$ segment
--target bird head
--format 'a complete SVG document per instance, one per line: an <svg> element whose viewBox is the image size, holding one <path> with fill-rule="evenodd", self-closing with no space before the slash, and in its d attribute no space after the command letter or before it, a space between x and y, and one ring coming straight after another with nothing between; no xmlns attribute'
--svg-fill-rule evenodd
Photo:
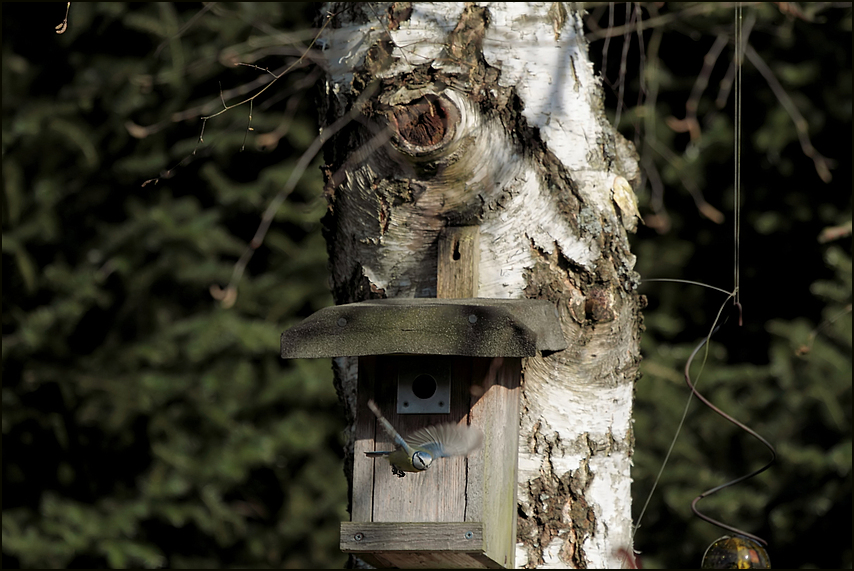
<svg viewBox="0 0 854 571"><path fill-rule="evenodd" d="M425 470L429 467L432 462L432 456L428 452L424 451L416 451L412 456L412 461L413 467L417 470L421 471Z"/></svg>

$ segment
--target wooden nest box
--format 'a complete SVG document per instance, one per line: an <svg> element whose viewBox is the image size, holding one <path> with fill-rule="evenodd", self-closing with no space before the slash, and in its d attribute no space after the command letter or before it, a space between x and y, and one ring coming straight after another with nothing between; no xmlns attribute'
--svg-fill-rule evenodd
<svg viewBox="0 0 854 571"><path fill-rule="evenodd" d="M426 568L512 568L514 563L517 511L516 503L521 359L567 348L555 309L549 301L520 299L481 299L399 298L367 301L322 309L281 335L282 358L358 357L357 399L351 521L340 524L340 548L377 567ZM448 422L478 426L484 436L482 446L467 456L437 458L427 470L397 478L385 458L368 458L364 452L390 449L390 439L366 404L371 398L403 438L424 427Z"/></svg>

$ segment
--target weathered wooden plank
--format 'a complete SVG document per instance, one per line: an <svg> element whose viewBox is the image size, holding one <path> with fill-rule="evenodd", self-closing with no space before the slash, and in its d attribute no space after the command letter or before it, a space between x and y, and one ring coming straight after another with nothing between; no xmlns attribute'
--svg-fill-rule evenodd
<svg viewBox="0 0 854 571"><path fill-rule="evenodd" d="M437 298L473 298L478 297L478 274L480 247L480 231L478 226L462 226L458 227L446 227L440 233L438 243L437 290Z"/></svg>
<svg viewBox="0 0 854 571"><path fill-rule="evenodd" d="M342 523L340 547L343 552L355 553L363 560L378 567L423 568L500 568L497 564L483 554L483 525L478 523L450 522L450 523Z"/></svg>
<svg viewBox="0 0 854 571"><path fill-rule="evenodd" d="M372 459L363 455L355 460L374 463L372 522L455 522L465 521L466 501L466 457L437 458L427 471L419 473L408 473L402 479L394 475L386 459L382 458ZM469 407L468 378L453 378L451 386L451 399L450 414L397 414L394 398L396 392L397 368L403 356L384 356L377 359L375 398L384 415L403 436L430 425L450 422L465 423ZM376 428L376 450L390 449L393 445L390 439L381 428ZM467 362L471 359L455 357L453 362Z"/></svg>
<svg viewBox="0 0 854 571"><path fill-rule="evenodd" d="M372 518L372 508L374 469L374 463L365 456L365 452L374 450L374 443L377 428L374 416L367 407L367 402L370 398L374 398L374 391L377 363L377 357L373 356L359 357L358 366L359 382L357 390L357 416L355 420L355 429L351 522L369 522Z"/></svg>
<svg viewBox="0 0 854 571"><path fill-rule="evenodd" d="M459 299L411 298L395 298L365 301L324 308L282 334L280 355L284 358L319 358L394 354L457 355L473 357L512 356L521 357L537 355L537 351L552 352L566 349L566 344L554 306L547 300L464 298Z"/></svg>
<svg viewBox="0 0 854 571"><path fill-rule="evenodd" d="M360 357L359 384L352 522L341 523L341 551L356 553L367 562L380 567L451 568L456 567L481 568L512 567L514 562L516 513L516 471L518 452L519 387L521 364L519 358L437 357L450 360L451 376L451 414L397 414L396 399L399 367L408 356ZM374 398L388 421L405 437L419 428L443 422L472 423L484 432L484 446L467 457L437 459L425 473L408 473L403 479L394 475L385 458L371 459L363 455L366 451L392 449L393 444L366 407L368 398ZM479 230L475 227L446 228L439 238L438 298L468 298L477 296L477 263L479 255ZM429 367L429 361L416 366Z"/></svg>
<svg viewBox="0 0 854 571"><path fill-rule="evenodd" d="M471 553L483 551L483 524L474 522L346 522L341 523L341 545L351 552L368 551L384 552L389 551L442 551Z"/></svg>
<svg viewBox="0 0 854 571"><path fill-rule="evenodd" d="M495 358L491 359L473 359L473 386L471 412L471 422L484 431L484 454L470 459L467 495L469 499L466 520L484 522L486 554L505 567L513 567L516 541L516 479L518 459L519 408L521 363L519 358Z"/></svg>

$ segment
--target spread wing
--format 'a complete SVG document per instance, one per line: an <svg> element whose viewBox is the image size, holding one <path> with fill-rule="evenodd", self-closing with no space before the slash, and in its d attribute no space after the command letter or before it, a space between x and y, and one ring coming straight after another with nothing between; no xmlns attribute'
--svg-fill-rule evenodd
<svg viewBox="0 0 854 571"><path fill-rule="evenodd" d="M435 457L442 457L466 455L480 447L483 440L483 435L480 429L474 426L451 424L435 425L420 429L406 438L407 444L412 447L425 449Z"/></svg>
<svg viewBox="0 0 854 571"><path fill-rule="evenodd" d="M368 406L375 415L383 428L395 444L406 450L407 454L411 455L414 451L408 448L406 442L382 414L373 399L371 399L367 402ZM392 452L383 452L378 455L386 455Z"/></svg>

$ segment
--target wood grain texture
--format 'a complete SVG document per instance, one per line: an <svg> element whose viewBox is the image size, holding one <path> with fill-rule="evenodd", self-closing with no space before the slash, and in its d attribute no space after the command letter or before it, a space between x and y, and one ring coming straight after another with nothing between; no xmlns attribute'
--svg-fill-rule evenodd
<svg viewBox="0 0 854 571"><path fill-rule="evenodd" d="M517 358L473 359L474 388L472 392L471 423L484 431L484 453L471 459L469 467L467 521L484 521L485 552L492 559L509 568L514 566L516 535L516 504L519 428L519 412L521 360Z"/></svg>
<svg viewBox="0 0 854 571"><path fill-rule="evenodd" d="M440 232L438 242L437 291L437 298L471 298L478 297L478 273L480 246L480 231L478 226L462 226L458 227L446 227Z"/></svg>
<svg viewBox="0 0 854 571"><path fill-rule="evenodd" d="M341 527L341 550L367 555L365 560L378 566L421 567L512 567L514 562L516 514L516 480L518 449L520 358L435 357L451 361L451 413L444 415L397 415L395 398L400 367L410 356L382 356L360 358L352 522ZM472 423L484 431L484 446L467 457L439 458L423 473L408 473L403 479L394 475L385 458L366 458L365 451L392 449L393 445L366 406L371 397L377 402L383 414L403 437L425 426L447 422ZM478 296L479 228L470 226L444 228L438 240L437 291L439 298L466 298Z"/></svg>
<svg viewBox="0 0 854 571"><path fill-rule="evenodd" d="M363 523L351 522L341 524L341 544L349 551L355 552L364 551L441 551L478 552L483 550L483 524L462 522L436 523L424 522L420 523L386 522ZM393 544L395 549L388 549Z"/></svg>
<svg viewBox="0 0 854 571"><path fill-rule="evenodd" d="M374 381L376 377L377 357L373 356L360 357L358 362L359 378L357 393L357 412L355 422L355 434L351 513L351 522L372 522L373 497L374 462L365 456L365 452L375 450L374 442L377 431L376 420L374 416L367 407L367 402L370 398L374 398Z"/></svg>
<svg viewBox="0 0 854 571"><path fill-rule="evenodd" d="M424 568L499 568L498 564L484 555L483 525L474 523L345 523L341 523L341 534L340 547L343 552L356 553L363 560L377 567Z"/></svg>
<svg viewBox="0 0 854 571"><path fill-rule="evenodd" d="M467 457L440 458L435 460L428 470L420 473L407 473L403 479L394 475L386 458L366 458L363 453L354 460L358 463L369 463L373 465L372 502L371 517L365 521L382 522L465 522ZM453 378L451 385L451 414L437 414L397 415L395 403L396 385L399 365L407 356L382 356L376 358L373 382L375 399L383 414L403 437L423 427L449 422L466 423L469 406L468 378ZM368 437L376 435L375 450L392 450L393 445L387 435L375 426L367 427L363 434ZM366 409L360 409L360 414L371 415L371 423L376 425L374 416ZM445 357L452 359L453 363L471 361L467 358ZM483 453L478 449L470 457ZM460 370L455 364L451 370Z"/></svg>

